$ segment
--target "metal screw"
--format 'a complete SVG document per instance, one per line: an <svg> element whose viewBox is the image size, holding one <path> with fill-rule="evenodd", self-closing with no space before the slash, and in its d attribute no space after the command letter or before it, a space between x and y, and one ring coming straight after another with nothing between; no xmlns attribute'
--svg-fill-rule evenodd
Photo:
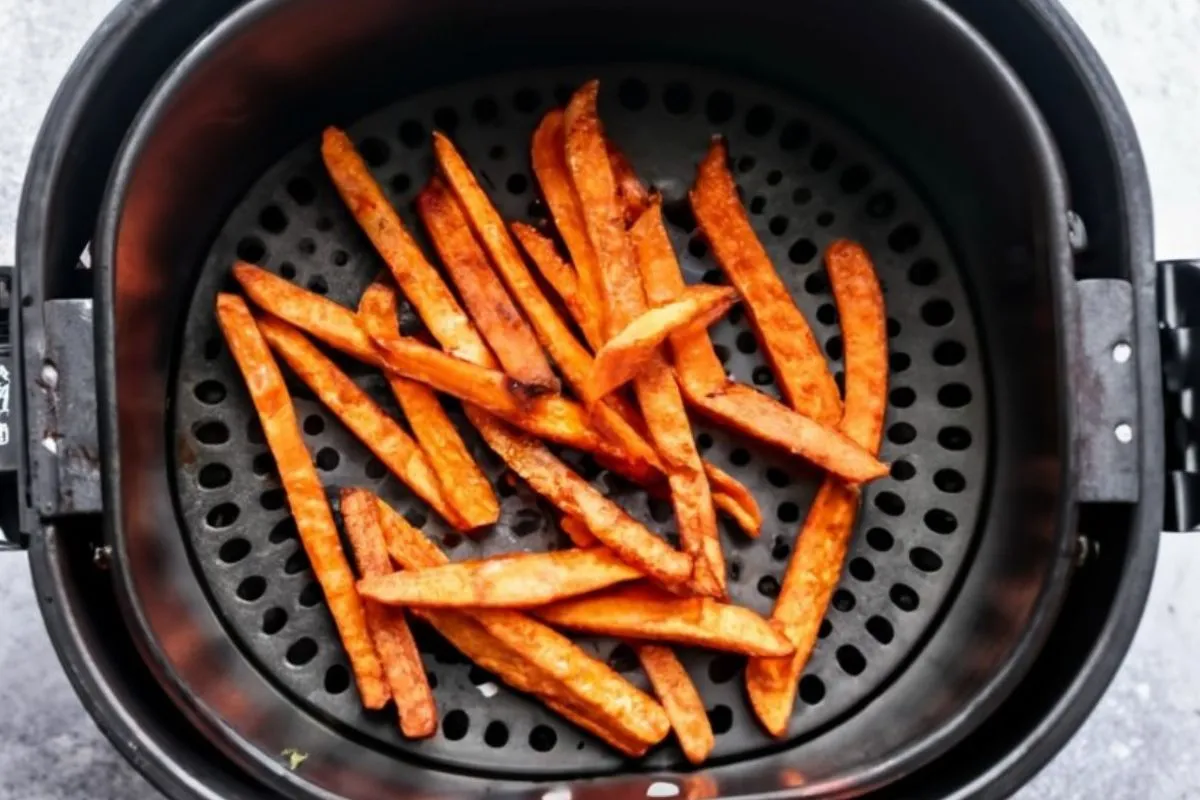
<svg viewBox="0 0 1200 800"><path fill-rule="evenodd" d="M92 559L93 566L99 570L106 571L110 568L112 552L112 547L108 545L94 547Z"/></svg>

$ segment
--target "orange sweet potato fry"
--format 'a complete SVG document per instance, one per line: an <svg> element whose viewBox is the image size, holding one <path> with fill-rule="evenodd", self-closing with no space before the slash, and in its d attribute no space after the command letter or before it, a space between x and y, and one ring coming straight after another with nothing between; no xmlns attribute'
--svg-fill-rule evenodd
<svg viewBox="0 0 1200 800"><path fill-rule="evenodd" d="M383 670L368 631L362 602L353 587L354 578L340 543L338 531L310 455L305 446L283 378L245 302L235 295L219 294L217 300L217 317L228 346L246 382L270 449L274 457L302 543L325 597L350 661L362 701L370 709L383 708L390 696Z"/></svg>
<svg viewBox="0 0 1200 800"><path fill-rule="evenodd" d="M577 91L568 104L564 117L567 164L581 205L586 229L603 271L608 334L611 338L645 311L646 301L635 253L624 226L609 158L596 106L598 83L592 80ZM660 353L653 354L633 384L651 436L661 459L666 465L679 534L684 550L695 557L694 590L704 594L723 596L725 592L725 567L710 490L675 378Z"/></svg>
<svg viewBox="0 0 1200 800"><path fill-rule="evenodd" d="M518 611L502 609L475 609L462 613L512 653L518 663L499 664L481 663L485 668L502 667L495 672L517 688L537 694L553 708L624 750L634 753L662 740L669 731L669 722L663 709L649 697L555 631ZM389 554L406 569L424 569L446 562L446 556L390 507L379 501L380 521L389 540ZM455 611L426 609L421 613L437 615L461 613Z"/></svg>
<svg viewBox="0 0 1200 800"><path fill-rule="evenodd" d="M556 603L538 609L535 613L543 620L553 625L584 632L638 639L677 643L758 656L783 656L794 652L794 646L766 620L752 610L703 597L680 597L651 586L634 584Z"/></svg>
<svg viewBox="0 0 1200 800"><path fill-rule="evenodd" d="M796 647L794 655L784 658L751 659L745 672L749 697L757 716L772 735L785 736L795 700L799 678L816 642L820 624L837 585L853 531L859 503L859 491L828 477L821 487L799 535L772 616ZM826 263L839 311L846 348L846 406L841 428L871 453L879 451L887 399L887 350L886 321L882 292L868 254L856 244L842 241L834 243L826 254Z"/></svg>
<svg viewBox="0 0 1200 800"><path fill-rule="evenodd" d="M623 211L625 224L629 228L652 203L652 194L642 182L630 162L613 142L607 141L607 152L617 187L619 200Z"/></svg>
<svg viewBox="0 0 1200 800"><path fill-rule="evenodd" d="M642 577L641 573L620 560L606 548L532 553L518 553L481 560L453 563L440 567L411 572L399 572L377 578L365 578L358 586L361 596L390 605L432 607L527 608L582 594Z"/></svg>
<svg viewBox="0 0 1200 800"><path fill-rule="evenodd" d="M703 701L686 670L670 648L651 644L638 644L634 649L659 700L663 705L684 755L693 764L699 764L705 761L715 745L715 738Z"/></svg>
<svg viewBox="0 0 1200 800"><path fill-rule="evenodd" d="M401 609L388 607L365 599L364 606L367 624L384 670L398 713L402 732L411 739L432 736L437 730L436 706L416 644ZM393 573L381 530L374 495L364 490L346 488L341 493L341 510L347 535L361 575L380 579Z"/></svg>
<svg viewBox="0 0 1200 800"><path fill-rule="evenodd" d="M382 257L406 297L419 309L443 309L450 313L439 314L435 319L436 325L429 323L430 331L449 354L470 361L476 345L482 346L477 332L436 270L428 261L345 134L332 127L323 132L322 155L331 179L350 211ZM461 344L449 347L443 339L451 338Z"/></svg>
<svg viewBox="0 0 1200 800"><path fill-rule="evenodd" d="M824 425L836 425L842 415L840 395L813 333L774 269L765 250L756 236L738 197L734 180L728 169L726 147L721 140L715 139L699 167L696 182L690 196L694 213L700 228L708 240L716 259L743 297L748 314L774 370L783 394L792 407Z"/></svg>
<svg viewBox="0 0 1200 800"><path fill-rule="evenodd" d="M572 319L579 327L590 346L603 338L588 332L588 327L595 327L586 302L579 292L579 277L574 267L560 257L553 242L533 227L522 222L514 222L511 226L512 232L544 278L561 299Z"/></svg>
<svg viewBox="0 0 1200 800"><path fill-rule="evenodd" d="M587 528L585 524L579 520L564 514L560 519L560 527L576 547L587 548L598 546L600 542Z"/></svg>
<svg viewBox="0 0 1200 800"><path fill-rule="evenodd" d="M447 502L463 519L470 530L496 523L500 511L499 502L488 480L470 453L460 435L433 391L426 386L389 372L384 372L389 385L409 423L409 427L425 454L437 478ZM396 318L396 295L385 283L375 281L364 291L364 301L369 306L378 306L382 312Z"/></svg>
<svg viewBox="0 0 1200 800"><path fill-rule="evenodd" d="M589 238L581 207L574 188L566 160L565 145L564 114L558 110L548 112L535 131L532 142L532 165L547 205L569 253L577 274L579 303L588 312L577 319L586 338L594 350L603 344L606 334L603 281L598 260Z"/></svg>
<svg viewBox="0 0 1200 800"><path fill-rule="evenodd" d="M760 534L763 521L761 511L756 500L747 488L731 476L706 460L704 466L712 491L714 505L720 510L730 515L743 531L754 539Z"/></svg>
<svg viewBox="0 0 1200 800"><path fill-rule="evenodd" d="M277 319L265 317L258 319L259 330L272 349L282 357L292 370L345 425L403 482L455 527L465 530L468 526L455 507L449 503L426 455L399 425L391 418L360 388L296 329Z"/></svg>
<svg viewBox="0 0 1200 800"><path fill-rule="evenodd" d="M418 213L437 251L471 316L506 372L526 386L545 392L557 392L561 388L531 327L514 304L472 232L459 201L443 181L435 176L417 197Z"/></svg>
<svg viewBox="0 0 1200 800"><path fill-rule="evenodd" d="M774 399L750 387L728 380L705 331L681 331L672 337L678 375L687 400L699 410L715 420L805 459L850 482L859 483L886 475L888 470L878 459L841 433L785 406ZM653 205L635 224L630 233L636 245L640 264L648 290L656 300L676 297L683 287L683 280L657 205ZM823 355L818 351L810 356L819 360L821 369L828 372Z"/></svg>
<svg viewBox="0 0 1200 800"><path fill-rule="evenodd" d="M589 376L587 397L593 400L604 396L635 377L659 351L659 346L677 331L704 330L723 316L736 303L736 293L732 288L702 285L687 289L674 300L646 311L609 339L596 355L592 370Z"/></svg>

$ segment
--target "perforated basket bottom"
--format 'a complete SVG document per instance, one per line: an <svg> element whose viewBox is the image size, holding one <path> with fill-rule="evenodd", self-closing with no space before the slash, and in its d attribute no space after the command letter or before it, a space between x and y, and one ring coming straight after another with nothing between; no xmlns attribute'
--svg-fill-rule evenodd
<svg viewBox="0 0 1200 800"><path fill-rule="evenodd" d="M375 175L415 232L411 202L433 168L429 134L434 126L453 135L506 219L545 219L527 158L530 135L541 115L587 77L602 78L602 113L608 130L644 177L664 193L672 238L690 281L723 280L689 214L685 196L712 133L726 134L753 224L824 346L833 370L842 370L839 325L819 255L835 237L858 239L872 252L887 292L892 373L884 458L894 464L891 477L868 486L850 559L803 680L789 733L796 743L865 704L910 658L953 589L984 502L989 445L987 394L973 316L951 254L928 208L881 155L841 124L789 95L693 67L607 66L503 75L412 96L349 127ZM413 743L399 735L393 712L363 712L324 603L296 535L283 491L239 375L222 342L211 310L235 257L242 257L350 306L383 266L329 185L313 138L269 170L236 208L212 246L185 323L173 402L178 503L198 573L230 635L298 705L350 734L444 768L518 776L581 775L631 767L614 752L466 662L428 630L418 632L442 720L438 736ZM458 560L514 550L543 550L567 546L546 504L511 477L460 416L456 418L504 501L501 521L476 541L455 534L413 497L299 383L292 384L306 439L328 489L357 484L377 490ZM697 421L697 441L706 456L752 489L766 516L762 538L753 542L722 521L733 601L768 613L820 476L804 464ZM745 704L741 658L686 649L681 654L707 705L717 737L713 759L740 759L777 744L762 732ZM711 332L733 377L773 394L775 386L744 315L738 309ZM665 535L673 532L671 509L570 452L564 456L642 522ZM646 683L628 649L600 638L580 641L640 686ZM387 409L396 409L380 377L347 362L347 368ZM668 741L639 763L656 768L684 764L676 746Z"/></svg>

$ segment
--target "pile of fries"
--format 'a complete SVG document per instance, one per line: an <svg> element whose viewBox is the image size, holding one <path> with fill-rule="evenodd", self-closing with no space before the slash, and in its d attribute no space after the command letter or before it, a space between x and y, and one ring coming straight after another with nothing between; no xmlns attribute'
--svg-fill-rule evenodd
<svg viewBox="0 0 1200 800"><path fill-rule="evenodd" d="M861 485L888 472L877 458L887 393L886 325L880 286L866 252L849 241L836 242L825 255L845 342L845 393L842 397L810 328L768 259L740 203L723 142L714 138L689 197L697 220L732 287L687 286L664 227L660 201L604 134L597 112L597 82L590 82L540 122L532 138L532 166L566 254L537 227L503 220L450 138L434 133L437 169L415 205L443 268L430 263L344 133L330 128L320 150L334 186L388 267L391 280L372 283L355 309L344 307L247 263L232 266L246 299L228 292L217 297L217 317L258 413L302 541L341 637L365 708L380 709L393 701L406 737L431 736L439 715L405 615L423 620L475 663L631 757L641 755L673 731L690 762L704 762L715 742L702 699L671 647L679 644L747 655L746 684L752 707L770 734L785 736L800 676L839 577L853 528ZM482 536L501 514L496 494L440 403L438 393L460 399L470 423L511 470L557 509L573 549L451 563L439 547L364 488L343 489L339 509L356 571L343 550L335 517L307 453L277 357L402 481L457 530ZM763 519L749 490L699 457L688 409L821 468L828 474L802 529L771 619L729 603L717 514L726 512L749 537L757 537ZM680 548L651 532L556 457L543 441L590 453L602 464L673 503ZM781 386L785 403L728 378L705 329L741 301ZM560 630L615 636L632 643L656 696L646 694L572 642ZM316 343L376 366L385 374L408 426L389 416ZM397 322L398 291L413 305L434 343L402 335Z"/></svg>

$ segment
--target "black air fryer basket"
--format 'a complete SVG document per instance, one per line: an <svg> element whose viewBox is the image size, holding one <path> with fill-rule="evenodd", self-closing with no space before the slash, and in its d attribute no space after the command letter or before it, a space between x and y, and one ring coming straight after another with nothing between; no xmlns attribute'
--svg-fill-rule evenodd
<svg viewBox="0 0 1200 800"><path fill-rule="evenodd" d="M31 559L50 633L85 703L122 750L166 793L179 797L364 797L498 793L551 797L792 796L1007 794L1047 760L1094 705L1132 637L1150 579L1169 469L1171 524L1190 528L1190 286L1197 274L1186 263L1163 266L1161 311L1156 309L1146 185L1131 130L1105 74L1073 27L1052 4L918 0L865 4L656 0L634 3L270 0L199 5L164 0L123 5L85 51L50 111L23 197L15 289L17 410L7 483ZM704 651L681 651L718 736L710 763L691 769L671 742L632 762L472 665L427 631L418 636L442 720L435 738L406 741L389 715L364 712L244 387L215 323L212 306L239 257L349 306L383 266L325 177L316 144L323 125L344 126L413 230L412 200L433 170L430 131L452 135L506 219L545 219L527 154L534 124L590 77L601 79L601 118L642 177L662 192L670 234L690 282L724 280L689 212L686 193L711 134L727 136L736 177L755 228L837 372L841 367L841 333L819 253L837 237L859 240L872 254L887 297L891 389L883 454L892 474L868 486L847 566L802 681L787 738L767 737L745 705L741 660ZM501 522L479 540L457 536L389 474L298 382L293 400L325 486L371 486L456 558L561 546L555 519L479 440L468 441L503 497ZM733 601L767 613L820 476L725 430L696 425L704 455L752 489L767 518L759 541L723 530ZM727 369L736 379L776 392L748 321L735 312L711 331ZM571 453L571 464L653 530L671 533L669 507ZM1158 318L1164 318L1173 445L1163 466ZM595 637L583 645L636 683L644 680L615 641ZM365 369L355 379L387 407L383 380Z"/></svg>

